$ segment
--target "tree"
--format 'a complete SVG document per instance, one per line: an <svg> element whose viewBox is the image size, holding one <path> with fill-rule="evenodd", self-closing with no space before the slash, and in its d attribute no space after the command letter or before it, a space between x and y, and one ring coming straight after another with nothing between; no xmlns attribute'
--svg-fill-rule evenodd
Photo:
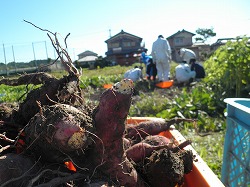
<svg viewBox="0 0 250 187"><path fill-rule="evenodd" d="M208 38L216 36L216 34L217 33L213 32L213 28L209 29L203 28L198 28L196 31L196 33L200 35L202 37L198 37L194 39L197 41L206 42Z"/></svg>

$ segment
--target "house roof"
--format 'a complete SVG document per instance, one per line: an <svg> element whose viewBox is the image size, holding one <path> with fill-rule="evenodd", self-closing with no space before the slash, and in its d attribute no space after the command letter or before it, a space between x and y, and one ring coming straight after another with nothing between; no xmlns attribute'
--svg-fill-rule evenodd
<svg viewBox="0 0 250 187"><path fill-rule="evenodd" d="M79 62L87 62L94 61L99 57L93 56L88 56L78 59Z"/></svg>
<svg viewBox="0 0 250 187"><path fill-rule="evenodd" d="M172 38L181 33L185 32L191 34L193 36L197 34L195 34L190 32L183 29L182 31L179 31L172 35L167 38L167 39Z"/></svg>
<svg viewBox="0 0 250 187"><path fill-rule="evenodd" d="M82 55L87 56L97 56L98 54L93 52L89 50L87 50L77 55L78 56L84 56Z"/></svg>
<svg viewBox="0 0 250 187"><path fill-rule="evenodd" d="M235 38L221 38L217 39L217 41L216 42L212 44L212 46L217 45L222 45L228 42L229 41L237 41L238 39L242 39L242 37L237 37ZM248 37L249 40L248 41L250 42L250 37Z"/></svg>
<svg viewBox="0 0 250 187"><path fill-rule="evenodd" d="M121 35L125 35L124 36L126 35L134 38L139 38L137 39L141 40L143 39L139 37L131 34L123 31L124 30L120 30L122 31L117 34L113 36L104 42L107 42L105 43L109 42L109 41L114 39Z"/></svg>

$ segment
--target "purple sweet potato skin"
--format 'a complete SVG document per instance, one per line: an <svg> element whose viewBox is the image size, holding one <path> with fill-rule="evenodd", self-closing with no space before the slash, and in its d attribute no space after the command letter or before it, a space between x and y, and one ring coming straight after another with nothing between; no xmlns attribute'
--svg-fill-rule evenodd
<svg viewBox="0 0 250 187"><path fill-rule="evenodd" d="M102 141L109 142L119 139L122 137L125 129L125 121L127 117L130 106L131 100L131 95L129 94L123 94L115 92L111 89L109 89L103 93L100 99L100 102L95 114L94 119L98 137L102 139Z"/></svg>
<svg viewBox="0 0 250 187"><path fill-rule="evenodd" d="M131 187L138 186L144 186L143 182L138 176L136 171L126 157L124 153L123 142L123 136L125 129L125 121L127 117L131 102L132 93L128 94L124 94L117 92L113 89L109 89L102 94L99 105L96 110L94 114L94 118L96 130L96 136L102 140L96 141L96 146L95 150L93 154L94 155L95 165L99 165L102 163L100 167L101 171L106 174L110 176L115 182L121 186Z"/></svg>
<svg viewBox="0 0 250 187"><path fill-rule="evenodd" d="M132 160L137 163L138 162L142 161L145 158L149 156L150 156L150 155L153 151L154 149L155 151L155 147L150 145L151 144L140 142L142 143L138 143L132 146L126 150L126 155L129 160Z"/></svg>
<svg viewBox="0 0 250 187"><path fill-rule="evenodd" d="M156 135L160 133L161 132L165 131L169 129L169 127L167 123L163 121L155 121L154 120L150 121L141 122L138 124L128 124L126 128L126 138L135 139L144 138L149 135Z"/></svg>
<svg viewBox="0 0 250 187"><path fill-rule="evenodd" d="M147 143L153 146L154 146L169 145L167 146L171 147L173 142L168 138L164 136L158 135L154 135L152 136L148 136L141 142Z"/></svg>
<svg viewBox="0 0 250 187"><path fill-rule="evenodd" d="M163 136L157 135L153 135L155 136L149 136L147 137L142 141L138 143L133 145L129 148L126 151L126 153L127 157L137 163L138 162L142 161L147 157L148 157L153 153L151 152L156 151L165 148L171 148L171 144L172 146L170 139L167 138Z"/></svg>

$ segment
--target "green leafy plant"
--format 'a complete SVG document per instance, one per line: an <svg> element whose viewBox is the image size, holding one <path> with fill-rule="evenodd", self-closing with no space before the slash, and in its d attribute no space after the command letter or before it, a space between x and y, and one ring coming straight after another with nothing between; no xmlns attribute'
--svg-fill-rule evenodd
<svg viewBox="0 0 250 187"><path fill-rule="evenodd" d="M27 85L13 86L1 85L0 88L0 103L3 102L19 102L25 99L26 98L26 94L31 90L39 87L41 85L33 86L35 85L31 85L25 86Z"/></svg>
<svg viewBox="0 0 250 187"><path fill-rule="evenodd" d="M250 65L249 67L250 61L250 46L248 42L249 39L246 37L242 38L238 38L236 41L229 41L224 45L217 49L214 53L204 64L207 74L207 76L205 80L213 90L216 102L220 104L224 98L229 97L249 97L250 87Z"/></svg>

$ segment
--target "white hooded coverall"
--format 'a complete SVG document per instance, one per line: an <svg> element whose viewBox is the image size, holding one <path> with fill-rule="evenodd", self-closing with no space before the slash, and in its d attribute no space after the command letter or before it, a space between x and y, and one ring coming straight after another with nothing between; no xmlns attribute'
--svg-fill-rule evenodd
<svg viewBox="0 0 250 187"><path fill-rule="evenodd" d="M177 67L176 65L175 71L176 75L176 79L178 83L182 83L189 82L189 81L191 78L195 78L196 74L196 72L195 71L191 71L191 70L188 64L184 63L180 63Z"/></svg>
<svg viewBox="0 0 250 187"><path fill-rule="evenodd" d="M140 68L135 68L130 70L129 70L125 72L124 77L124 78L129 79L130 79L134 82L138 81L138 80L142 79L142 72Z"/></svg>
<svg viewBox="0 0 250 187"><path fill-rule="evenodd" d="M158 38L153 44L152 48L152 52L151 54L153 58L153 60L156 64L157 73L159 81L167 81L169 78L170 69L171 53L171 49L169 44L168 41L162 38Z"/></svg>
<svg viewBox="0 0 250 187"><path fill-rule="evenodd" d="M189 64L190 63L190 59L196 59L196 55L192 50L184 48L181 48L180 51L180 56L184 62L185 60L187 64L188 63Z"/></svg>

